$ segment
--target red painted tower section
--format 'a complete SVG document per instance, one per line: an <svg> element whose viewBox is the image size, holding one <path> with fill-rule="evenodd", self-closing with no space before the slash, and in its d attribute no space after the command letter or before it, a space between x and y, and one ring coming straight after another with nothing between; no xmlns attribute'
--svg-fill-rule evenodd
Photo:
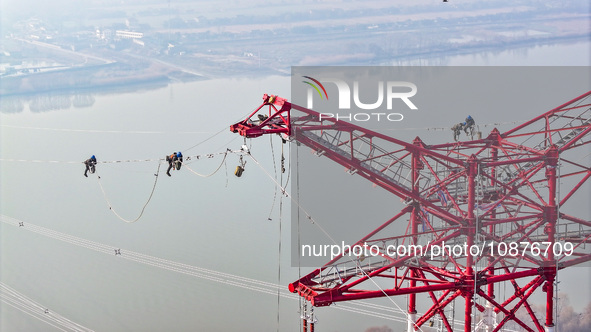
<svg viewBox="0 0 591 332"><path fill-rule="evenodd" d="M343 121L320 117L319 113L288 102L283 98L265 95L263 104L245 120L231 126L230 130L246 137L256 137L266 134L282 134L312 149L400 198L406 206L401 211L354 244L377 249L372 258L341 255L289 285L290 291L298 294L315 306L328 306L336 302L404 295L408 297L409 330L417 329L437 316L445 330L452 331L455 324L445 309L463 297L464 307L463 331L498 331L511 320L527 331L553 331L554 283L558 271L591 261L591 221L569 214L569 203L584 185L589 186L591 167L581 159L588 151L591 141L591 91L504 133L495 129L485 138L472 141L427 145L417 137L411 144ZM530 296L539 291L547 293L545 317L537 317L530 305ZM393 255L387 249L411 244L423 251L418 255ZM504 284L512 291L502 297L497 289ZM522 307L529 317L525 320L515 314ZM402 233L392 233L395 223ZM453 251L459 247L468 248L461 252ZM258 112L261 116L251 120Z"/></svg>

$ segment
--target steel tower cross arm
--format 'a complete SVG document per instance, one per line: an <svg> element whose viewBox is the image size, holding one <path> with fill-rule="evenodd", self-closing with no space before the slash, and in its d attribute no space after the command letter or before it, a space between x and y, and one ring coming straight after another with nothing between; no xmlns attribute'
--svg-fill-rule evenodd
<svg viewBox="0 0 591 332"><path fill-rule="evenodd" d="M230 126L230 132L238 133L242 136L249 138L253 138L261 136L265 134L284 134L290 137L291 133L290 104L286 99L276 96L264 94L263 99L263 103L251 113L243 120ZM252 118L256 114L267 105L268 107L268 114L261 114L255 119Z"/></svg>
<svg viewBox="0 0 591 332"><path fill-rule="evenodd" d="M261 105L244 120L230 126L230 130L245 137L252 138L267 134L283 134L285 138L297 141L347 168L352 173L356 173L399 197L408 201L419 201L431 210L429 212L439 217L454 226L461 225L461 219L432 202L437 187L464 167L464 162L429 148L419 142L409 143L350 123L327 117L323 117L322 114L289 102L283 98L265 94ZM445 177L435 179L430 169L421 171L418 180L422 186L420 193L413 189L413 184L408 176L412 171L412 154L417 154L448 170ZM269 112L262 117L253 117L258 111L268 106Z"/></svg>
<svg viewBox="0 0 591 332"><path fill-rule="evenodd" d="M591 180L591 166L581 160L580 147L588 147L591 142L591 91L580 96L504 133L495 129L486 137L471 141L427 145L418 138L409 143L333 118L288 102L282 98L264 95L263 104L244 120L231 126L232 131L246 137L257 137L267 134L282 134L284 139L295 140L343 166L352 174L357 174L403 199L406 206L399 213L355 244L367 246L377 246L375 257L338 257L289 285L289 289L310 301L316 306L330 305L335 302L397 295L428 294L433 301L431 311L409 319L409 329L416 328L436 315L447 321L445 308L458 296L466 300L466 316L470 315L472 303L481 311L486 309L472 299L478 293L495 312L510 313L496 328L500 328L510 320L523 323L511 313L521 306L529 308L527 297L539 288L547 292L546 327L552 328L552 282L558 270L591 261L591 221L576 216L568 211L569 203ZM451 255L445 260L432 256L436 246L475 243L485 251L476 258L471 254ZM573 244L572 255L537 254L524 245L532 242L549 243L568 241ZM516 287L515 294L507 299L494 299L495 285L507 282L515 283L520 278L532 286L524 296ZM385 250L386 246L399 243L425 246L426 254L420 257L394 257ZM388 225L404 222L407 218L409 223L404 234L392 234ZM512 256L501 253L515 242L520 255ZM377 290L370 280L381 283L383 290ZM514 297L520 299L512 310L509 306ZM470 320L466 318L464 330L470 331ZM253 118L262 109L269 110L264 115ZM424 230L417 231L421 222ZM557 195L559 185L563 194Z"/></svg>
<svg viewBox="0 0 591 332"><path fill-rule="evenodd" d="M410 143L349 123L326 117L315 111L290 103L279 97L264 95L262 104L244 120L231 126L231 131L246 137L258 137L265 134L279 133L312 149L319 155L323 155L401 198L405 199L409 206L400 214L384 224L385 227L403 215L415 210L415 215L424 217L427 212L453 227L442 230L432 230L436 234L436 243L451 239L461 233L460 228L465 227L464 214L458 216L451 213L435 199L439 187L444 188L446 184L461 176L465 169L465 163L459 159L429 148L418 139ZM320 295L318 303L331 304L320 300L322 294L335 294L335 291L313 291L316 285L325 287L313 280L320 274L323 283L331 283L333 279L326 276L326 271L317 270L297 282L290 284L290 290L306 295L311 299ZM366 269L371 275L386 276L390 267L398 266L405 270L409 259L388 260L385 254L381 252L380 257L384 257L384 265ZM343 285L341 290L353 294L358 291L353 288L368 278L364 278ZM438 290L443 280L433 277L429 281L435 284L425 288ZM254 117L258 110L269 108L268 118ZM345 270L342 276L346 279L352 276L348 268L344 266ZM379 296L383 293L369 293L362 291L363 296ZM408 276L401 277L400 281L413 279L413 272ZM464 269L462 264L454 263L459 273ZM431 271L431 275L442 276L442 271ZM428 209L419 212L418 205ZM336 268L342 263L335 260ZM454 279L453 274L448 274L448 278ZM385 239L386 243L397 239ZM379 231L379 228L365 238ZM460 204L454 204L458 210Z"/></svg>
<svg viewBox="0 0 591 332"><path fill-rule="evenodd" d="M552 145L556 145L560 153L574 147L591 143L591 140L588 135L591 131L591 90L581 95L506 132L501 135L505 142L521 137L528 139L537 138L538 144L532 148L538 150L544 150L548 148Z"/></svg>

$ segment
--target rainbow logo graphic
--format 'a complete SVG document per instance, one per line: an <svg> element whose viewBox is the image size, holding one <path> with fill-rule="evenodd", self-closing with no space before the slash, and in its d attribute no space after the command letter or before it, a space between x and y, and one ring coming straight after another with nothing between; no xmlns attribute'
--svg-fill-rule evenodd
<svg viewBox="0 0 591 332"><path fill-rule="evenodd" d="M309 76L302 76L305 78L310 80L314 82L315 84L312 83L308 81L301 81L309 85L316 90L322 99L324 98L320 90L321 88L324 93L324 95L328 101L328 96L326 90L322 84L317 80Z"/></svg>

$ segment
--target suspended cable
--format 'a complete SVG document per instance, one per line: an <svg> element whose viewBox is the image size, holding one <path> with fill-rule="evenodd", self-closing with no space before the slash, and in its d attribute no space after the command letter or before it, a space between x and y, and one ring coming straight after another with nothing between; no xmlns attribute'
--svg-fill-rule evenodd
<svg viewBox="0 0 591 332"><path fill-rule="evenodd" d="M283 194L290 198L298 207L300 209L304 212L311 223L320 229L322 233L336 245L339 245L334 239L300 204L295 198L288 193L283 186L274 179L268 172L252 155L248 150L247 154L263 171L277 186L279 186ZM410 320L410 315L402 310L398 304L385 292L382 287L377 284L373 279L365 270L361 268L360 270L362 274L378 288L390 302L392 302L400 311L405 313L406 317ZM352 263L357 264L353 259L349 257ZM421 327L417 327L419 331L423 331Z"/></svg>
<svg viewBox="0 0 591 332"><path fill-rule="evenodd" d="M74 331L87 332L92 330L70 320L50 310L46 307L18 292L0 281L0 300L5 303L17 309L42 321L63 331ZM57 326L49 322L50 321L58 325Z"/></svg>
<svg viewBox="0 0 591 332"><path fill-rule="evenodd" d="M273 166L274 170L275 178L277 178L277 170L276 166L274 149L272 140L273 136L269 135L270 140L271 154L273 162ZM272 220L271 216L275 206L278 188L274 189L274 193L270 211L269 212L268 220Z"/></svg>
<svg viewBox="0 0 591 332"><path fill-rule="evenodd" d="M83 331L71 325L53 317L54 316L49 316L50 312L46 309L41 311L37 308L31 306L26 303L21 302L17 299L9 297L4 294L0 293L0 301L47 324L52 326L62 331Z"/></svg>
<svg viewBox="0 0 591 332"><path fill-rule="evenodd" d="M282 198L280 198L279 209L279 223L278 228L279 228L278 232L279 237L278 242L278 260L277 258L278 266L278 273L277 277L278 281L277 280L278 284L281 284L281 264L282 242L282 206ZM279 332L280 320L280 289L278 289L277 292L277 331Z"/></svg>
<svg viewBox="0 0 591 332"><path fill-rule="evenodd" d="M484 193L484 187L482 183L483 177L481 174L481 166L479 162L477 165L477 171L478 183L473 187L476 187L476 193L473 195L476 195L476 205L481 206ZM468 208L475 210L475 224L474 239L473 241L474 245L478 246L480 241L479 235L480 231L480 209L471 207ZM474 282L474 286L472 290L472 308L471 310L475 313L477 313L478 302L478 290L479 288L476 282ZM478 266L479 260L474 258L474 267L473 276L474 280L478 280ZM471 329L475 329L478 324L475 319L472 319ZM469 252L468 255L472 255ZM473 316L476 318L476 315Z"/></svg>
<svg viewBox="0 0 591 332"><path fill-rule="evenodd" d="M154 173L155 178L153 186L150 194L146 202L143 206L137 218L130 220L123 218L112 206L109 200L101 182L101 177L97 175L97 180L106 202L110 210L121 220L127 223L133 223L139 220L142 216L154 193L158 179L161 163L158 163L158 165L155 175Z"/></svg>
<svg viewBox="0 0 591 332"><path fill-rule="evenodd" d="M280 297L299 301L300 297L290 293L280 285L254 279L194 266L127 250L70 235L39 226L10 217L4 215L0 215L0 221L13 226L64 242L119 258L128 260L158 268L188 275L199 278L276 296L279 288ZM404 318L393 316L391 308L387 308L388 314L384 314L343 305L338 305L336 309L362 314L387 320L404 322ZM351 305L368 306L374 309L380 309L379 305L361 302L351 303Z"/></svg>
<svg viewBox="0 0 591 332"><path fill-rule="evenodd" d="M47 160L32 160L16 159L0 158L0 161L17 162L22 162L41 163L56 163L75 164L83 164L83 162L75 161L67 161Z"/></svg>
<svg viewBox="0 0 591 332"><path fill-rule="evenodd" d="M396 131L416 131L420 130L427 131L447 131L451 129L450 127L415 127L413 128L406 127L402 128L366 128L373 130ZM479 124L476 126L489 127L505 125L511 125L524 123L526 121L512 121L510 122L498 122L483 124Z"/></svg>
<svg viewBox="0 0 591 332"><path fill-rule="evenodd" d="M283 148L285 144L285 141L281 141L283 142L282 146L281 155L281 163L282 173L285 173L286 169L285 168L285 158ZM287 172L287 176L284 187L288 187L287 186L289 183L291 176L291 163L289 160Z"/></svg>
<svg viewBox="0 0 591 332"><path fill-rule="evenodd" d="M208 141L223 132L229 129L228 128L227 126L224 126L222 129L211 136L201 141L190 147L183 150L181 151L188 151ZM253 110L240 117L240 118L233 122L237 122L243 120L244 118L245 117L251 114L255 109L255 107Z"/></svg>
<svg viewBox="0 0 591 332"><path fill-rule="evenodd" d="M228 176L227 163L225 160L224 164L226 179L225 187L227 188L228 186L228 180L229 182Z"/></svg>
<svg viewBox="0 0 591 332"><path fill-rule="evenodd" d="M54 163L77 164L82 164L85 162L75 161L69 161L47 160L32 160L18 159L14 159L0 158L0 161L21 162L44 163ZM125 160L103 161L98 161L97 164L119 163L140 162L148 162L159 161L162 159L138 159L134 160Z"/></svg>
<svg viewBox="0 0 591 332"><path fill-rule="evenodd" d="M57 325L52 324L50 319L47 319L47 317L37 315L37 313L28 311L26 307L24 309L21 305L15 304L7 300L2 296L0 294L0 301L18 310L51 326L61 331L67 332L67 330L66 330L61 327Z"/></svg>
<svg viewBox="0 0 591 332"><path fill-rule="evenodd" d="M85 162L75 161L70 161L48 160L34 160L16 159L0 158L0 161L21 162L46 163L55 163L78 164L82 164ZM121 163L144 162L151 162L158 161L158 162L162 161L162 158L155 159L137 159L119 160L101 161L97 161L97 164L112 164ZM223 152L219 153L206 154L189 156L185 159L188 161L191 160L197 160L206 157L210 157L219 154L224 154L227 152Z"/></svg>
<svg viewBox="0 0 591 332"><path fill-rule="evenodd" d="M234 152L228 149L227 151L222 154L224 155L223 159L220 164L212 173L205 175L199 173L190 168L185 162L182 162L182 165L186 167L185 168L194 174L198 175L198 176L206 178L214 175L219 171L224 164L226 160L228 153L232 153Z"/></svg>
<svg viewBox="0 0 591 332"><path fill-rule="evenodd" d="M108 130L79 129L56 128L38 127L33 127L10 125L0 125L2 127L12 128L19 129L44 130L49 131L74 132L91 133L106 133L111 134L115 133L130 134L202 134L213 133L208 131L188 131L184 132L176 131L172 132L156 131L130 131Z"/></svg>
<svg viewBox="0 0 591 332"><path fill-rule="evenodd" d="M298 280L301 280L302 277L301 272L301 243L300 220L300 211L299 207L296 211L297 215L297 248L298 256ZM300 181L299 172L299 149L296 144L296 184L296 195L297 195L296 199L299 201L300 188L299 185ZM299 296L299 307L301 312L303 306L303 300L301 296ZM300 331L302 327L300 319ZM291 157L290 162L291 164Z"/></svg>
<svg viewBox="0 0 591 332"><path fill-rule="evenodd" d="M233 142L239 138L241 137L237 135L234 135L234 137L219 147L213 150L214 151L218 151L224 148L228 149L227 148L227 146L228 146Z"/></svg>
<svg viewBox="0 0 591 332"><path fill-rule="evenodd" d="M106 133L110 134L114 133L131 134L208 134L214 132L208 131L176 131L172 132L158 131L142 131L138 130L134 131L105 130L83 129L54 128L42 127L35 127L11 125L0 125L2 127L19 129L42 130L53 131L72 132L95 133ZM439 131L448 130L451 128L445 127L416 127L414 128L398 128L384 129L389 131L412 130ZM524 123L526 121L511 121L509 122L496 122L484 124L479 124L479 126L485 127L516 124ZM223 126L225 127L206 139L184 150L187 151L202 144L203 143L211 139L227 129L227 126ZM245 116L250 115L254 109L235 121L236 122L243 120Z"/></svg>
<svg viewBox="0 0 591 332"><path fill-rule="evenodd" d="M591 152L581 158L576 161L579 162L585 159L590 156L591 156Z"/></svg>
<svg viewBox="0 0 591 332"><path fill-rule="evenodd" d="M221 133L229 129L226 128L228 127L224 127L224 128L217 132L213 135L205 139L190 147L186 148L183 150L181 151L188 151L208 141L212 139Z"/></svg>
<svg viewBox="0 0 591 332"><path fill-rule="evenodd" d="M556 217L555 230L558 230L560 226L560 211L561 193L560 189L562 184L561 183L561 167L562 167L560 155L559 154L556 168L557 178L557 185L555 189L556 191L556 202L549 202L549 204L556 204ZM560 331L558 315L559 285L559 259L555 256L555 269L554 292L553 298L555 303L554 304L554 313L553 321L558 331Z"/></svg>
<svg viewBox="0 0 591 332"><path fill-rule="evenodd" d="M279 201L279 222L278 229L279 233L278 242L278 284L281 284L281 264L282 242L282 226L283 204L283 195L281 195ZM280 294L278 290L277 297L277 332L279 332L280 318ZM283 172L280 173L280 183L284 182L283 181ZM275 197L277 193L277 190L275 190ZM277 174L276 170L276 166L275 169L275 174ZM274 155L272 160L275 160ZM275 166L275 161L273 165ZM283 152L282 157L283 159Z"/></svg>
<svg viewBox="0 0 591 332"><path fill-rule="evenodd" d="M197 267L164 259L143 254L88 240L69 235L29 223L24 223L13 218L2 215L0 218L2 222L49 237L72 244L96 251L139 262L161 268L207 279L215 279L221 281L238 285L251 284L252 287L268 287L263 290L272 295L276 294L275 290L279 285L249 278Z"/></svg>
<svg viewBox="0 0 591 332"><path fill-rule="evenodd" d="M149 196L142 208L139 215L134 219L127 219L121 216L114 208L102 184L101 177L97 176L98 183L104 198L109 208L117 218L125 222L130 223L135 222L141 218L147 206L150 202L157 184L159 172L161 165L162 159L145 159L141 160L127 160L105 161L98 161L103 164L110 163L139 162L158 161L158 167L155 174L155 178L153 186ZM193 160L197 160L205 157L212 158L216 155L220 154L224 155L223 159L218 167L212 173L205 175L198 173L188 166L189 163L183 161L183 165L191 172L202 177L210 177L217 173L225 163L228 153L241 153L242 150L233 151L228 148L225 152L202 155L188 156L185 161ZM79 164L82 162L72 161L53 161L31 160L4 159L0 159L0 161L36 162L43 163L43 162L56 163Z"/></svg>

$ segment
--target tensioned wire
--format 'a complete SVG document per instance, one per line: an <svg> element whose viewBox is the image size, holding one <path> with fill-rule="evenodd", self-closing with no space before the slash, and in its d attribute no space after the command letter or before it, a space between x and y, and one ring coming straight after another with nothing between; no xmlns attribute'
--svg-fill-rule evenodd
<svg viewBox="0 0 591 332"><path fill-rule="evenodd" d="M106 130L86 129L64 128L36 127L9 125L3 125L0 125L0 127L19 129L21 129L55 131L70 132L93 133L122 134L164 134L168 135L173 134L207 134L214 133L212 136L184 150L189 150L216 136L228 128L227 126L217 132L207 131L174 131L170 132L162 131L123 130ZM439 131L448 130L451 128L445 127L416 127L412 128L406 128L386 129L395 131L406 130L412 130ZM486 127L507 125L524 123L526 121L509 121L507 122L495 122L483 124L478 124L478 126ZM250 115L254 109L253 110L244 116ZM236 122L244 119L243 117L236 121Z"/></svg>
<svg viewBox="0 0 591 332"><path fill-rule="evenodd" d="M154 161L158 161L157 171L154 173L155 177L151 191L147 200L143 205L139 215L133 219L126 219L114 208L101 181L101 176L97 175L97 182L109 209L117 218L127 223L133 223L137 221L142 217L145 210L152 198L155 191L159 176L162 159L146 159L142 160L129 160L107 161L97 162L100 163L110 163L133 162L137 162L144 161L149 162ZM225 152L201 155L187 157L187 161L192 160L196 160L204 158L212 158L217 155L223 155L223 158L220 164L212 173L204 175L195 171L185 162L182 164L192 173L202 177L209 177L215 175L221 168L224 164L229 153L241 153L241 150L233 151L228 148ZM29 160L0 159L0 161L38 162L61 163L78 164L81 162L65 161L51 161Z"/></svg>
<svg viewBox="0 0 591 332"><path fill-rule="evenodd" d="M0 221L13 226L64 242L116 257L159 268L207 280L271 295L277 296L279 290L279 296L297 301L300 297L283 290L281 285L199 267L152 256L84 239L18 220L4 215L0 215ZM392 315L392 308L375 304L360 301L355 303L350 303L355 306L340 305L334 308L338 309L383 319L401 322L406 322L405 318ZM382 310L388 313L383 313L355 307L364 307L374 310Z"/></svg>
<svg viewBox="0 0 591 332"><path fill-rule="evenodd" d="M249 153L247 153L250 158L256 163L271 180L281 189L282 193L289 197L293 203L297 205L298 209L301 209L309 220L313 224L320 229L322 233L336 245L339 245L334 239L303 207L292 195L288 193L284 187L274 179L260 163ZM410 315L404 311L400 307L383 289L379 284L362 269L360 270L367 278L370 281L382 292L389 301L393 303L398 310L406 315L406 319L410 320ZM349 257L352 263L357 264L353 259ZM417 327L421 331L423 331L421 327Z"/></svg>
<svg viewBox="0 0 591 332"><path fill-rule="evenodd" d="M0 300L6 304L11 306L60 330L65 331L72 331L87 332L92 330L70 320L50 310L46 307L13 289L0 281Z"/></svg>
<svg viewBox="0 0 591 332"><path fill-rule="evenodd" d="M283 286L272 283L213 270L194 266L153 256L147 255L113 246L77 237L25 222L4 215L0 215L1 222L54 239L115 257L124 259L166 270L245 289L261 293L277 296L277 289L280 289L280 297L299 301L300 297L283 290ZM393 314L407 314L402 309L396 310L391 307L362 301L354 301L347 305L339 304L335 309L342 310L391 321L406 323L408 319ZM358 307L368 308L363 309Z"/></svg>
<svg viewBox="0 0 591 332"><path fill-rule="evenodd" d="M289 193L261 164L255 159L248 150L247 154L275 184L285 196L291 198L289 199L298 206L298 217L301 210L310 222L320 229L323 234L331 241L337 245L339 244L327 232L320 224L317 220L312 217L296 198ZM406 316L403 318L395 317L398 319L392 319L406 324L410 318L408 313L401 308L385 291L364 269L359 269L367 278L370 281L382 292L387 299L395 305L396 309L391 307L363 302L363 306L369 307L375 309L381 308L379 309L394 313L400 313ZM457 326L463 326L462 322L458 322L454 320L453 324ZM512 332L517 332L517 331L504 328L504 330ZM355 264L357 263L353 259L349 257L350 261ZM342 308L342 304L340 304L334 308ZM418 327L418 331L424 331L422 327ZM357 305L360 302L349 302ZM302 273L298 272L300 280ZM423 328L431 328L426 326ZM298 242L299 240L299 233L298 235ZM299 222L299 216L298 218L298 224ZM299 267L299 261L298 263L298 269ZM299 224L298 229L299 231Z"/></svg>
<svg viewBox="0 0 591 332"><path fill-rule="evenodd" d="M157 180L157 176L152 191L148 200L144 205L138 217L134 220L127 220L123 218L115 211L113 209L100 182L100 176L99 179L99 184L110 208L118 218L126 222L136 222L142 215L154 192ZM205 177L215 174L222 166L227 156L227 152L224 152L224 158L219 167L212 173L208 175L202 175L194 171L185 164L189 171L197 175ZM223 129L206 139L184 150L189 150L211 139L224 131L228 127L224 127ZM128 160L106 161L100 162L103 163L137 162L148 161L153 161L156 159L145 159L143 160ZM334 243L334 239L314 220L308 214L308 219L319 227ZM49 161L31 160L29 162L44 162L67 163L80 163L78 162ZM387 296L387 294L367 275L368 279L370 280ZM162 133L160 132L148 132L132 131L128 133ZM279 184L279 186L282 190L283 193L289 196L285 190L283 185ZM447 128L423 128L421 129L432 130L445 129ZM26 161L28 160L5 159L0 159L0 160L15 161ZM249 154L252 159L262 168L262 166ZM49 128L34 128L37 129L43 129L50 130ZM396 306L398 306L395 302L391 300L389 296L388 297ZM84 131L82 130L71 130L74 131ZM417 130L422 128L413 128ZM104 131L107 132L114 132L112 131ZM160 168L160 163L157 167ZM517 123L516 121L511 123ZM157 160L161 162L161 159ZM293 200L293 197L289 197ZM399 310L403 310L398 307Z"/></svg>

